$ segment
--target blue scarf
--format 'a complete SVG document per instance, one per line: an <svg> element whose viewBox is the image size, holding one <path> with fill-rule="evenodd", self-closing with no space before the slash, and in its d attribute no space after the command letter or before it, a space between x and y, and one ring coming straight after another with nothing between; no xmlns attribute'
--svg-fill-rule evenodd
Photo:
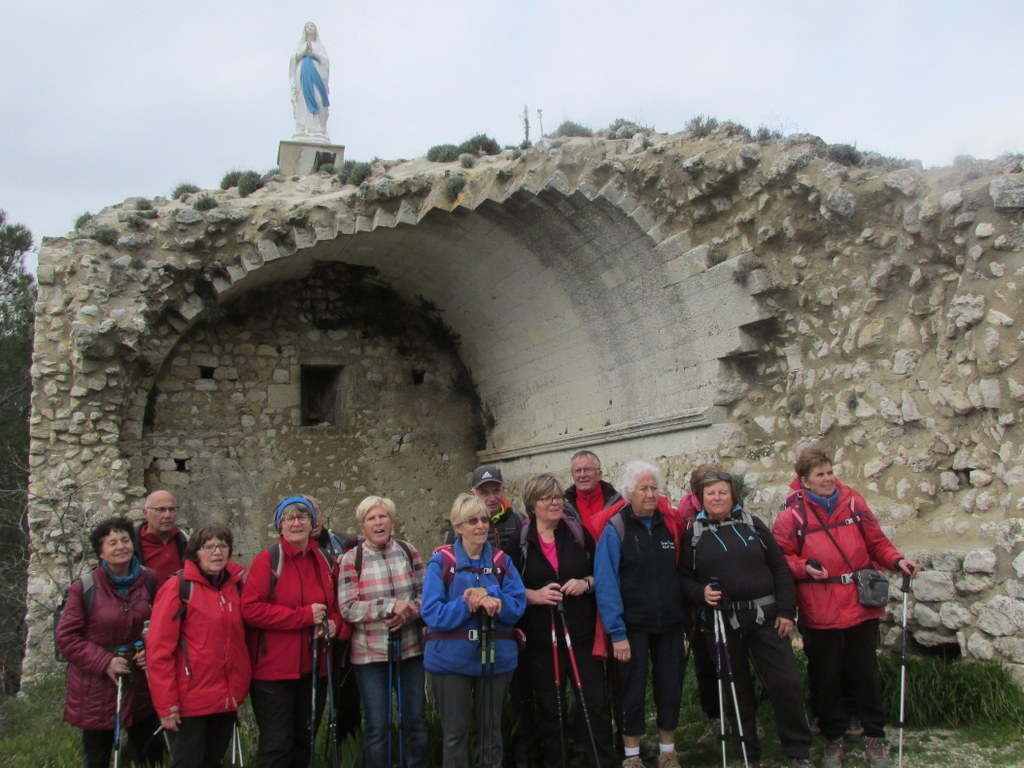
<svg viewBox="0 0 1024 768"><path fill-rule="evenodd" d="M127 595L131 586L138 577L140 573L140 565L137 556L133 555L128 576L122 577L116 577L110 571L107 563L101 560L101 564L104 569L110 578L114 586L121 595Z"/></svg>
<svg viewBox="0 0 1024 768"><path fill-rule="evenodd" d="M820 506L826 512L826 516L830 516L834 512L839 499L839 490L837 487L830 497L821 497L805 488L805 492L809 500Z"/></svg>

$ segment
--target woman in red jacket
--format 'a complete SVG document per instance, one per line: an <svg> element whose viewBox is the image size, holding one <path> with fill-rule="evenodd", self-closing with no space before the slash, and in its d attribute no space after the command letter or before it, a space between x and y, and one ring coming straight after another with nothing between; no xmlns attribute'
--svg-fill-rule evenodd
<svg viewBox="0 0 1024 768"><path fill-rule="evenodd" d="M281 501L275 512L275 526L280 534L280 543L257 555L250 568L242 593L242 613L249 630L250 648L253 660L253 680L250 693L259 732L258 765L267 768L291 766L304 768L310 764L311 720L318 725L326 694L327 663L323 635L345 639L351 634L351 627L343 623L337 609L335 577L332 566L310 535L317 513L306 497L294 496ZM317 670L313 669L313 642L318 643L319 661ZM317 696L315 711L311 703L315 674Z"/></svg>
<svg viewBox="0 0 1024 768"><path fill-rule="evenodd" d="M120 733L128 736L134 750L137 764L158 765L162 752L162 740L153 736L158 727L145 677L146 653L141 647L137 652L117 653L120 648L130 649L141 639L144 622L149 618L157 578L155 573L140 565L133 552L132 522L122 517L103 520L90 534L90 542L100 564L71 584L56 633L57 648L68 661L64 718L71 725L82 729L83 767L88 768L108 768L117 725L118 679L121 687Z"/></svg>
<svg viewBox="0 0 1024 768"><path fill-rule="evenodd" d="M860 494L839 482L834 476L831 459L819 445L812 445L799 451L795 462L796 488L774 524L773 534L785 556L797 588L798 624L808 662L808 675L821 731L827 741L821 766L825 768L841 768L843 756L842 736L853 716L859 716L864 730L866 751L871 768L887 768L890 764L884 740L884 712L876 651L879 638L879 619L885 614L884 608L861 606L856 585L851 580L852 572L878 565L915 577L920 566L900 553L882 531L878 521ZM843 666L847 666L846 680L856 681L855 699L859 712L847 712L844 701Z"/></svg>
<svg viewBox="0 0 1024 768"><path fill-rule="evenodd" d="M186 544L184 569L164 583L154 605L150 630L147 636L148 674L154 706L169 736L172 768L218 768L230 741L238 709L249 690L251 672L241 612L241 589L245 570L231 560L233 537L227 526L216 523L200 529Z"/></svg>

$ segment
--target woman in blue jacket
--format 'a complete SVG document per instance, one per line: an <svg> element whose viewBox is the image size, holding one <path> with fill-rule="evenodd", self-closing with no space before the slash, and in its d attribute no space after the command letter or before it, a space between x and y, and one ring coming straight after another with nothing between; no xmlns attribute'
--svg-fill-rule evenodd
<svg viewBox="0 0 1024 768"><path fill-rule="evenodd" d="M486 768L499 768L502 764L501 722L503 701L519 656L513 628L525 609L525 588L509 557L488 542L490 519L482 499L470 494L459 494L451 508L450 519L456 533L455 543L439 548L426 567L420 612L427 627L424 666L430 679L443 730L443 768L468 768L471 718L467 716L466 703L473 701L479 733L477 738L481 753L480 765Z"/></svg>

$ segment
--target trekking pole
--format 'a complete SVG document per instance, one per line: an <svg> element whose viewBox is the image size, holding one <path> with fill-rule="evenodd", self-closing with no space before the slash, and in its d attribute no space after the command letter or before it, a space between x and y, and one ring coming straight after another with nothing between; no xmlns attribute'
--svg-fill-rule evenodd
<svg viewBox="0 0 1024 768"><path fill-rule="evenodd" d="M312 629L312 653L311 710L309 722L310 735L309 750L310 748L309 761L309 767L313 768L315 761L316 714L317 708L317 689L319 666L319 639L317 633L319 626L315 625Z"/></svg>
<svg viewBox="0 0 1024 768"><path fill-rule="evenodd" d="M393 637L395 666L395 676L396 682L395 691L396 699L398 748L399 764L400 768L404 768L404 748L403 725L402 684L401 664L402 660L401 645L401 636L400 630L390 633Z"/></svg>
<svg viewBox="0 0 1024 768"><path fill-rule="evenodd" d="M122 729L122 719L121 714L123 698L123 691L124 675L117 675L115 715L115 725L113 741L114 757L114 762L115 768L119 768L119 762L123 736ZM115 651L115 656L127 659L129 651L128 646L118 646Z"/></svg>
<svg viewBox="0 0 1024 768"><path fill-rule="evenodd" d="M908 639L907 624L907 603L910 586L910 575L904 572L901 585L902 597L902 617L900 647L900 693L899 716L898 763L898 768L902 768L903 762L904 730L906 723L906 694L907 648Z"/></svg>
<svg viewBox="0 0 1024 768"><path fill-rule="evenodd" d="M479 745L479 759L481 768L488 768L491 749L491 721L493 714L490 707L490 696L491 681L489 671L489 657L493 662L493 652L489 655L489 621L485 610L481 607L478 611L478 633L481 651L481 679L478 694L479 727L480 732Z"/></svg>
<svg viewBox="0 0 1024 768"><path fill-rule="evenodd" d="M388 677L387 681L388 703L388 723L387 732L388 736L387 757L387 768L392 768L393 764L393 750L394 736L393 731L395 718L393 693L394 687L394 647L390 631L388 636L387 659L387 673Z"/></svg>
<svg viewBox="0 0 1024 768"><path fill-rule="evenodd" d="M244 762L237 712L233 724L233 729L231 747L232 752L231 759L232 768L244 768ZM236 760L237 753L237 762Z"/></svg>
<svg viewBox="0 0 1024 768"><path fill-rule="evenodd" d="M600 765L601 761L598 751L590 718L583 694L582 680L579 671L575 653L568 628L564 606L561 602L557 604L556 609L562 624L564 637L576 691L578 703L583 715L596 765Z"/></svg>
<svg viewBox="0 0 1024 768"><path fill-rule="evenodd" d="M556 629L555 608L550 607L550 621L552 648L554 683L556 698L556 704L558 711L560 758L561 768L566 768L565 728L562 697L562 684L559 659L559 652Z"/></svg>
<svg viewBox="0 0 1024 768"><path fill-rule="evenodd" d="M718 645L718 649L720 665L724 661L724 667L727 672L734 709L737 729L745 768L749 768L749 764L745 739L741 718L732 663L728 648L725 624L723 613L725 600L724 593L714 611L716 645ZM713 578L709 582L715 591L722 591L718 580ZM723 757L725 753L724 730L724 719L722 727L723 737Z"/></svg>
<svg viewBox="0 0 1024 768"><path fill-rule="evenodd" d="M328 742L327 749L331 768L338 768L339 760L337 745L337 716L333 675L333 642L329 637L329 626L325 617L322 627L322 632L325 639L326 666L327 672L326 678L328 709Z"/></svg>

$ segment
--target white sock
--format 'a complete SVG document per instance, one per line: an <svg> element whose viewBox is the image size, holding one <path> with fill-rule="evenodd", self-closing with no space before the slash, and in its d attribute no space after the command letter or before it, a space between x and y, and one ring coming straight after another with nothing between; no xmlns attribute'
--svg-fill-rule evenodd
<svg viewBox="0 0 1024 768"><path fill-rule="evenodd" d="M638 757L640 752L639 746L635 747L625 747L625 756L627 759L631 757Z"/></svg>
<svg viewBox="0 0 1024 768"><path fill-rule="evenodd" d="M659 743L659 751L661 754L668 753L676 751L674 743L669 743L667 744L663 743Z"/></svg>

